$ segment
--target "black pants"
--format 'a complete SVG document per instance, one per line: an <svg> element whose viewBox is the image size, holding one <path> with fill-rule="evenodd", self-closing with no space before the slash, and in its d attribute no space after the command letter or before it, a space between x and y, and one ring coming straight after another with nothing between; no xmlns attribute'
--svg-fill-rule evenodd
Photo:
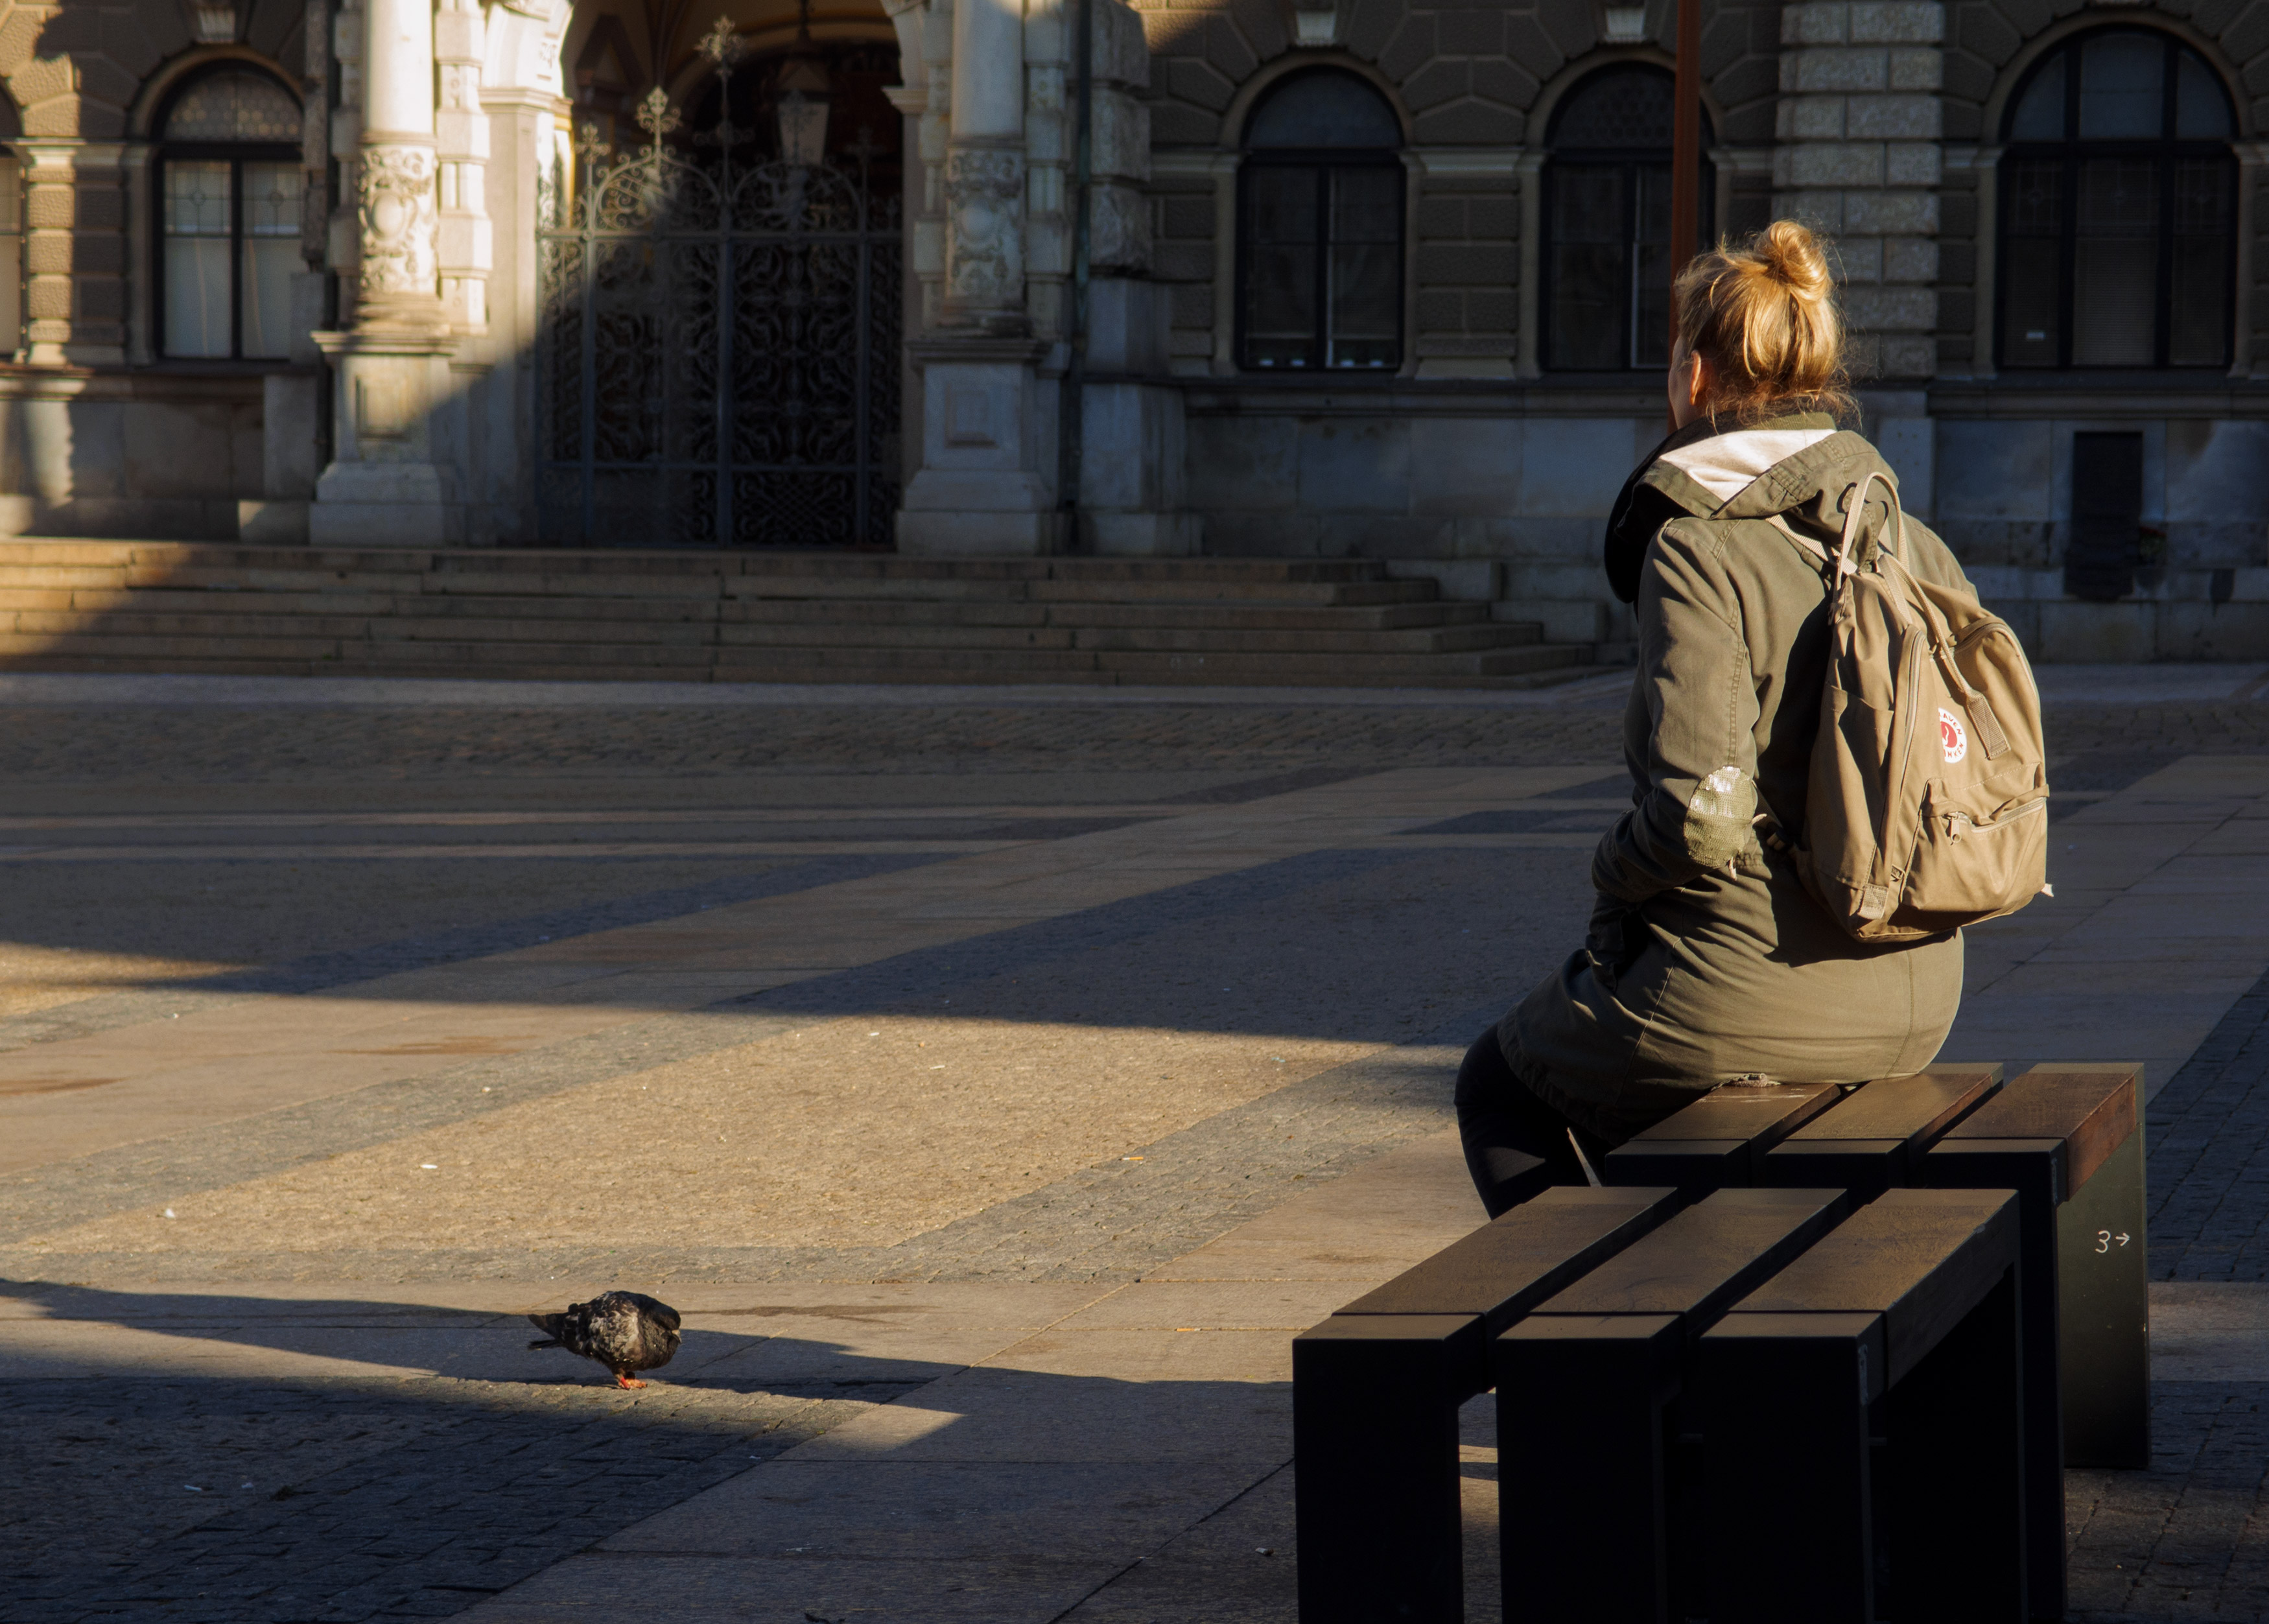
<svg viewBox="0 0 2269 1624"><path fill-rule="evenodd" d="M1485 1208L1493 1219L1516 1204L1511 1190L1541 1162L1548 1164L1553 1184L1583 1185L1588 1182L1569 1136L1573 1124L1522 1084L1504 1056L1494 1028L1476 1038L1465 1056L1456 1082L1454 1097L1466 1162ZM1594 1136L1575 1128L1576 1139L1596 1170L1608 1146Z"/></svg>

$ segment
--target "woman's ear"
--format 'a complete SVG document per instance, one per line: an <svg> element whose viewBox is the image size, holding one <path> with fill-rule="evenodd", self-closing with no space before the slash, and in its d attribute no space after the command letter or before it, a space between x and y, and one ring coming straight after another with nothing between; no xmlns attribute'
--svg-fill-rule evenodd
<svg viewBox="0 0 2269 1624"><path fill-rule="evenodd" d="M1710 395L1711 380L1708 362L1696 351L1689 356L1689 367L1687 379L1688 402L1698 413L1705 409Z"/></svg>

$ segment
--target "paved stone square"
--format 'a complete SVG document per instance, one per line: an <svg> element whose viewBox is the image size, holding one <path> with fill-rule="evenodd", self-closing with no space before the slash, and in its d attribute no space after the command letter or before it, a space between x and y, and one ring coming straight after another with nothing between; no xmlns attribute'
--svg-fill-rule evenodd
<svg viewBox="0 0 2269 1624"><path fill-rule="evenodd" d="M0 1620L567 1620L623 1612L683 1620L1099 1620L1138 1624L1293 1619L1289 1336L1480 1221L1449 1130L1449 1082L1461 1046L1579 937L1589 848L1621 804L1619 680L1537 695L752 690L0 677ZM1966 1008L1947 1059L2141 1059L2149 1069L2156 1458L2152 1472L2071 1473L2075 1618L2241 1620L2269 1615L2262 1416L2269 1359L2269 722L2258 667L2050 670L2057 897L1971 934ZM531 1340L523 1315L617 1284L657 1292L686 1312L684 1349L639 1392ZM1493 1428L1486 1398L1467 1413L1469 1617L1495 1619Z"/></svg>

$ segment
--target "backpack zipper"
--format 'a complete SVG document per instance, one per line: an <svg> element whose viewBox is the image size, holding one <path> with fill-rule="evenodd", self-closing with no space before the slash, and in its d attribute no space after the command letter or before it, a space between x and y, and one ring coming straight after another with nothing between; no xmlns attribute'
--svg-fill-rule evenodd
<svg viewBox="0 0 2269 1624"><path fill-rule="evenodd" d="M1992 831L2003 829L2036 812L2046 809L2046 799L2036 799L2010 813L1990 823L1981 822L1967 811L1957 809L1944 814L1947 838L1950 842L1965 838L1963 825L1971 832L1982 830Z"/></svg>

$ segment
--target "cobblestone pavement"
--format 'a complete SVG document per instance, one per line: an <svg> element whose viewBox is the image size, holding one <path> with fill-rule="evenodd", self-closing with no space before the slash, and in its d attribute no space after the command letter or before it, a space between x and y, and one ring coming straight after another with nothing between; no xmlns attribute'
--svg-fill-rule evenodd
<svg viewBox="0 0 2269 1624"><path fill-rule="evenodd" d="M1384 1017L1329 1030L1376 1048L884 1247L641 1246L634 1235L535 1251L336 1246L281 1263L287 1236L164 1258L172 1281L431 1283L634 1277L697 1293L728 1282L999 1282L1108 1290L1443 1128L1457 1052L1568 941L1584 904L1582 836L1616 794L1620 705L1594 693L1555 706L1024 702L802 706L0 705L0 866L10 936L122 966L104 988L0 1017L0 1053L278 994L293 995L854 880L922 874L993 840L1060 841L1194 807L1240 807L1398 767L1568 767L1570 812L1479 813L1437 826L1470 848L1333 850L1252 867L726 1000L82 1156L0 1178L0 1276L94 1281L125 1298L161 1277L150 1259L23 1249L76 1224L225 1187L853 1014L905 1011L933 997L1089 1020L1105 1035L1139 1021L1196 1031L1326 1030L1326 1003L1287 992L1323 953L1339 1004ZM192 1372L73 1374L64 1361L0 1384L0 1624L184 1620L274 1623L453 1615L973 1360L947 1349L823 1380L685 1373L630 1394L596 1385L592 1369L532 1380L248 1371L204 1353ZM2260 1406L2269 1382L2161 1382L2152 1473L2072 1474L2075 1617L2090 1620L2269 1620L2269 1515ZM2269 977L2263 978L2159 1094L2151 1109L2154 1270L2162 1280L2269 1281ZM1261 1467L1155 1556L1067 1600L1068 1615L1145 1624L1289 1619L1290 1472ZM2051 712L2058 786L2100 799L2191 755L2269 755L2269 705L2183 700L2155 705L2058 704ZM676 833L720 843L868 842L885 850L702 856L421 858L415 843L592 839L543 816L577 808L700 814ZM152 853L209 816L242 841L344 841L346 815L386 815L395 858ZM132 860L9 859L22 845L100 841L141 847ZM1319 897L1399 898L1327 931ZM418 827L413 814L512 812L508 824ZM599 834L656 842L669 831L617 821ZM837 1617L817 1591L778 1618ZM164 829L94 828L89 819L172 817ZM1233 974L1253 1014L1208 1001ZM311 819L252 835L248 816ZM475 1322L429 1309L438 1335Z"/></svg>
<svg viewBox="0 0 2269 1624"><path fill-rule="evenodd" d="M0 1471L14 1514L0 1525L0 1617L13 1624L160 1618L206 1624L347 1624L350 1620L447 1616L543 1569L640 1517L677 1502L921 1384L918 1381L846 1383L744 1392L726 1385L656 1384L636 1394L582 1383L497 1384L434 1378L417 1382L54 1381L19 1384L0 1393Z"/></svg>
<svg viewBox="0 0 2269 1624"><path fill-rule="evenodd" d="M2207 1039L2154 1101L2147 1120L2152 1273L2156 1280L2269 1281L2269 977L2235 1004Z"/></svg>
<svg viewBox="0 0 2269 1624"><path fill-rule="evenodd" d="M2067 1569L2072 1619L2091 1624L2161 1624L2162 1620L2209 1620L2215 1624L2250 1624L2269 1615L2269 1543L2262 1537L2269 1506L2263 1479L2269 1457L2269 1421L2263 1410L2269 1382L2198 1383L2162 1381L2154 1384L2152 1468L2147 1472L2072 1471L2067 1473L2067 1519L2073 1544Z"/></svg>

